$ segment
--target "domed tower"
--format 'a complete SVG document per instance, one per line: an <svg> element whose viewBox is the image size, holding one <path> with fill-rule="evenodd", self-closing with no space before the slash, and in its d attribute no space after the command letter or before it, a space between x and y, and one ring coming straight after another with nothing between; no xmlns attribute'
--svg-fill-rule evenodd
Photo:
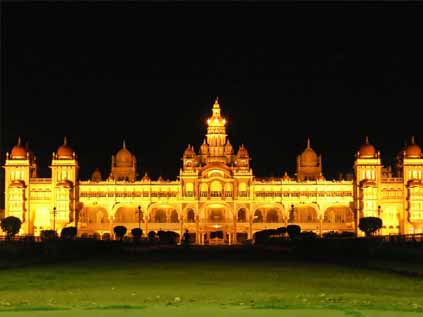
<svg viewBox="0 0 423 317"><path fill-rule="evenodd" d="M404 233L416 232L413 230L423 225L423 207L421 195L423 191L423 157L421 147L415 143L414 135L411 139L411 143L405 148L403 155L403 168L404 196L406 199L404 207L405 212L404 218L410 222L410 225L415 227L414 229L408 228L406 220L404 223Z"/></svg>
<svg viewBox="0 0 423 317"><path fill-rule="evenodd" d="M234 153L233 148L228 137L227 141L226 145L225 143L224 153L226 157L226 162L229 166L234 160Z"/></svg>
<svg viewBox="0 0 423 317"><path fill-rule="evenodd" d="M376 149L369 141L367 135L364 143L356 154L356 159L354 163L354 201L356 213L356 231L358 235L357 229L359 220L362 217L378 217L379 195L379 190L381 181L382 169L380 154Z"/></svg>
<svg viewBox="0 0 423 317"><path fill-rule="evenodd" d="M209 146L209 162L226 162L226 159L224 155L224 147L226 143L226 136L227 138L226 129L226 121L221 115L221 111L220 106L218 102L218 98L216 98L215 102L212 109L212 116L207 120L208 126L206 137L207 137L207 143Z"/></svg>
<svg viewBox="0 0 423 317"><path fill-rule="evenodd" d="M184 169L191 169L197 166L198 165L197 156L195 152L194 148L192 145L188 144L187 148L184 151L182 161L183 159L183 163Z"/></svg>
<svg viewBox="0 0 423 317"><path fill-rule="evenodd" d="M209 147L205 139L204 138L203 143L200 147L200 153L199 153L201 165L202 164L204 165L207 164L207 158L209 154Z"/></svg>
<svg viewBox="0 0 423 317"><path fill-rule="evenodd" d="M17 143L11 150L10 154L6 153L5 165L3 167L5 170L5 217L12 216L19 218L22 222L21 231L22 232L27 234L31 232L30 220L32 216L29 213L29 189L31 174L31 165L30 154L22 144L20 136L18 138Z"/></svg>
<svg viewBox="0 0 423 317"><path fill-rule="evenodd" d="M249 156L248 150L247 150L243 144L239 147L235 160L235 165L237 168L244 169L249 169L249 162L251 159Z"/></svg>
<svg viewBox="0 0 423 317"><path fill-rule="evenodd" d="M50 218L50 223L55 222L56 225L55 230L60 233L61 229L75 219L76 202L78 201L78 176L79 168L76 155L73 149L69 145L65 135L64 141L53 154L52 161L50 166L52 174L52 180L51 184L52 188L52 202ZM56 215L54 215L53 209L55 208Z"/></svg>
<svg viewBox="0 0 423 317"><path fill-rule="evenodd" d="M404 154L407 147L407 141L405 141L404 144L403 148L400 150L396 156L396 166L395 171L396 173L396 177L403 177L403 166Z"/></svg>
<svg viewBox="0 0 423 317"><path fill-rule="evenodd" d="M109 178L118 181L124 181L135 182L136 178L136 159L134 155L126 148L126 143L124 139L122 148L117 152L115 156L112 156L112 161L111 172Z"/></svg>
<svg viewBox="0 0 423 317"><path fill-rule="evenodd" d="M321 156L318 156L315 151L311 148L310 144L310 140L308 137L307 142L307 146L303 153L297 156L297 181L312 180L317 180L322 173L322 160Z"/></svg>

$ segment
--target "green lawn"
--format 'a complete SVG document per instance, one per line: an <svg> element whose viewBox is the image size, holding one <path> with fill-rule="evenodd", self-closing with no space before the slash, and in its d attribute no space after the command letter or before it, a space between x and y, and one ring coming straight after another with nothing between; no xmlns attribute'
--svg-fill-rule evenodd
<svg viewBox="0 0 423 317"><path fill-rule="evenodd" d="M119 316L125 310L125 316L155 315L190 316L216 316L237 315L237 311L245 316L316 316L316 310L325 316L423 316L423 279L362 269L355 269L342 266L285 261L262 262L242 261L198 261L183 263L179 261L103 261L78 262L71 264L53 264L0 270L0 315L21 316L75 316L75 311L80 316Z"/></svg>

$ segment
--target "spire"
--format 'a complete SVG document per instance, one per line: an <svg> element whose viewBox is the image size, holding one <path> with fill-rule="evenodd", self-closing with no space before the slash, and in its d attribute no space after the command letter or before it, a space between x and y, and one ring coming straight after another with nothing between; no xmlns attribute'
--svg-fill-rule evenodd
<svg viewBox="0 0 423 317"><path fill-rule="evenodd" d="M220 106L218 100L218 96L217 96L214 103L213 108L220 108Z"/></svg>
<svg viewBox="0 0 423 317"><path fill-rule="evenodd" d="M63 145L67 145L68 141L67 143L67 138L68 137L64 136L64 141Z"/></svg>
<svg viewBox="0 0 423 317"><path fill-rule="evenodd" d="M18 144L16 145L21 146L21 138L22 137L18 136Z"/></svg>
<svg viewBox="0 0 423 317"><path fill-rule="evenodd" d="M204 138L203 141L203 145L207 145L206 140L206 138Z"/></svg>
<svg viewBox="0 0 423 317"><path fill-rule="evenodd" d="M126 142L124 138L123 141L123 148L126 149Z"/></svg>
<svg viewBox="0 0 423 317"><path fill-rule="evenodd" d="M411 144L415 144L415 138L413 135L411 138Z"/></svg>
<svg viewBox="0 0 423 317"><path fill-rule="evenodd" d="M310 139L308 136L307 141L307 148L310 148Z"/></svg>
<svg viewBox="0 0 423 317"><path fill-rule="evenodd" d="M367 135L365 138L365 144L369 144L369 140Z"/></svg>

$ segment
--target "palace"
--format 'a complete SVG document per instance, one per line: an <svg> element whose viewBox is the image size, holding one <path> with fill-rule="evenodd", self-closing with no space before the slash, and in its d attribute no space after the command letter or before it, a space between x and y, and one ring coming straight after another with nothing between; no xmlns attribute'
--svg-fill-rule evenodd
<svg viewBox="0 0 423 317"><path fill-rule="evenodd" d="M208 124L207 133L197 152L191 144L187 146L182 157L182 164L178 180L166 181L161 178L153 180L146 174L140 179L136 178L137 161L124 142L122 148L112 157L110 175L104 179L99 170L93 172L90 180L79 180L77 156L66 140L53 154L51 164L51 178L38 178L36 157L20 140L5 157L5 216L14 216L23 220L20 234L39 235L42 229L53 229L59 232L65 226L77 226L79 236L89 236L101 239L113 238L113 228L118 225L126 226L129 236L131 229L141 227L145 235L151 231L165 230L174 231L181 235L187 229L198 244L220 243L235 244L252 238L256 231L297 224L304 230L322 234L329 231L349 231L362 235L357 226L360 217L375 216L383 219L382 234L423 233L423 186L422 181L423 159L421 148L412 139L410 144L401 150L398 156L395 174L388 168L382 167L380 153L367 139L357 152L354 163L354 176L352 180L328 181L322 174L322 159L313 149L308 139L305 150L297 157L297 168L295 177L291 177L286 173L279 178L259 179L255 177L250 166L251 157L243 144L235 151L226 133L226 121L221 115L221 108L216 98Z"/></svg>

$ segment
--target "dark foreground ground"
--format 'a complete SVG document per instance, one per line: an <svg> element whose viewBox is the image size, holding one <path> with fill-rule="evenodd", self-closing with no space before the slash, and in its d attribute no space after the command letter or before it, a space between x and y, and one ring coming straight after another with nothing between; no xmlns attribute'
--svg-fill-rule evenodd
<svg viewBox="0 0 423 317"><path fill-rule="evenodd" d="M393 248L389 252L372 251L361 257L329 255L322 251L323 256L308 256L302 252L293 252L282 248L252 247L183 248L158 246L150 248L138 248L132 245L99 245L91 252L76 252L73 245L66 246L55 244L41 247L36 251L25 250L25 254L9 254L1 257L0 284L0 316L122 316L182 316L328 316L423 316L423 267L420 261L421 248L398 252L396 258L392 256Z"/></svg>

